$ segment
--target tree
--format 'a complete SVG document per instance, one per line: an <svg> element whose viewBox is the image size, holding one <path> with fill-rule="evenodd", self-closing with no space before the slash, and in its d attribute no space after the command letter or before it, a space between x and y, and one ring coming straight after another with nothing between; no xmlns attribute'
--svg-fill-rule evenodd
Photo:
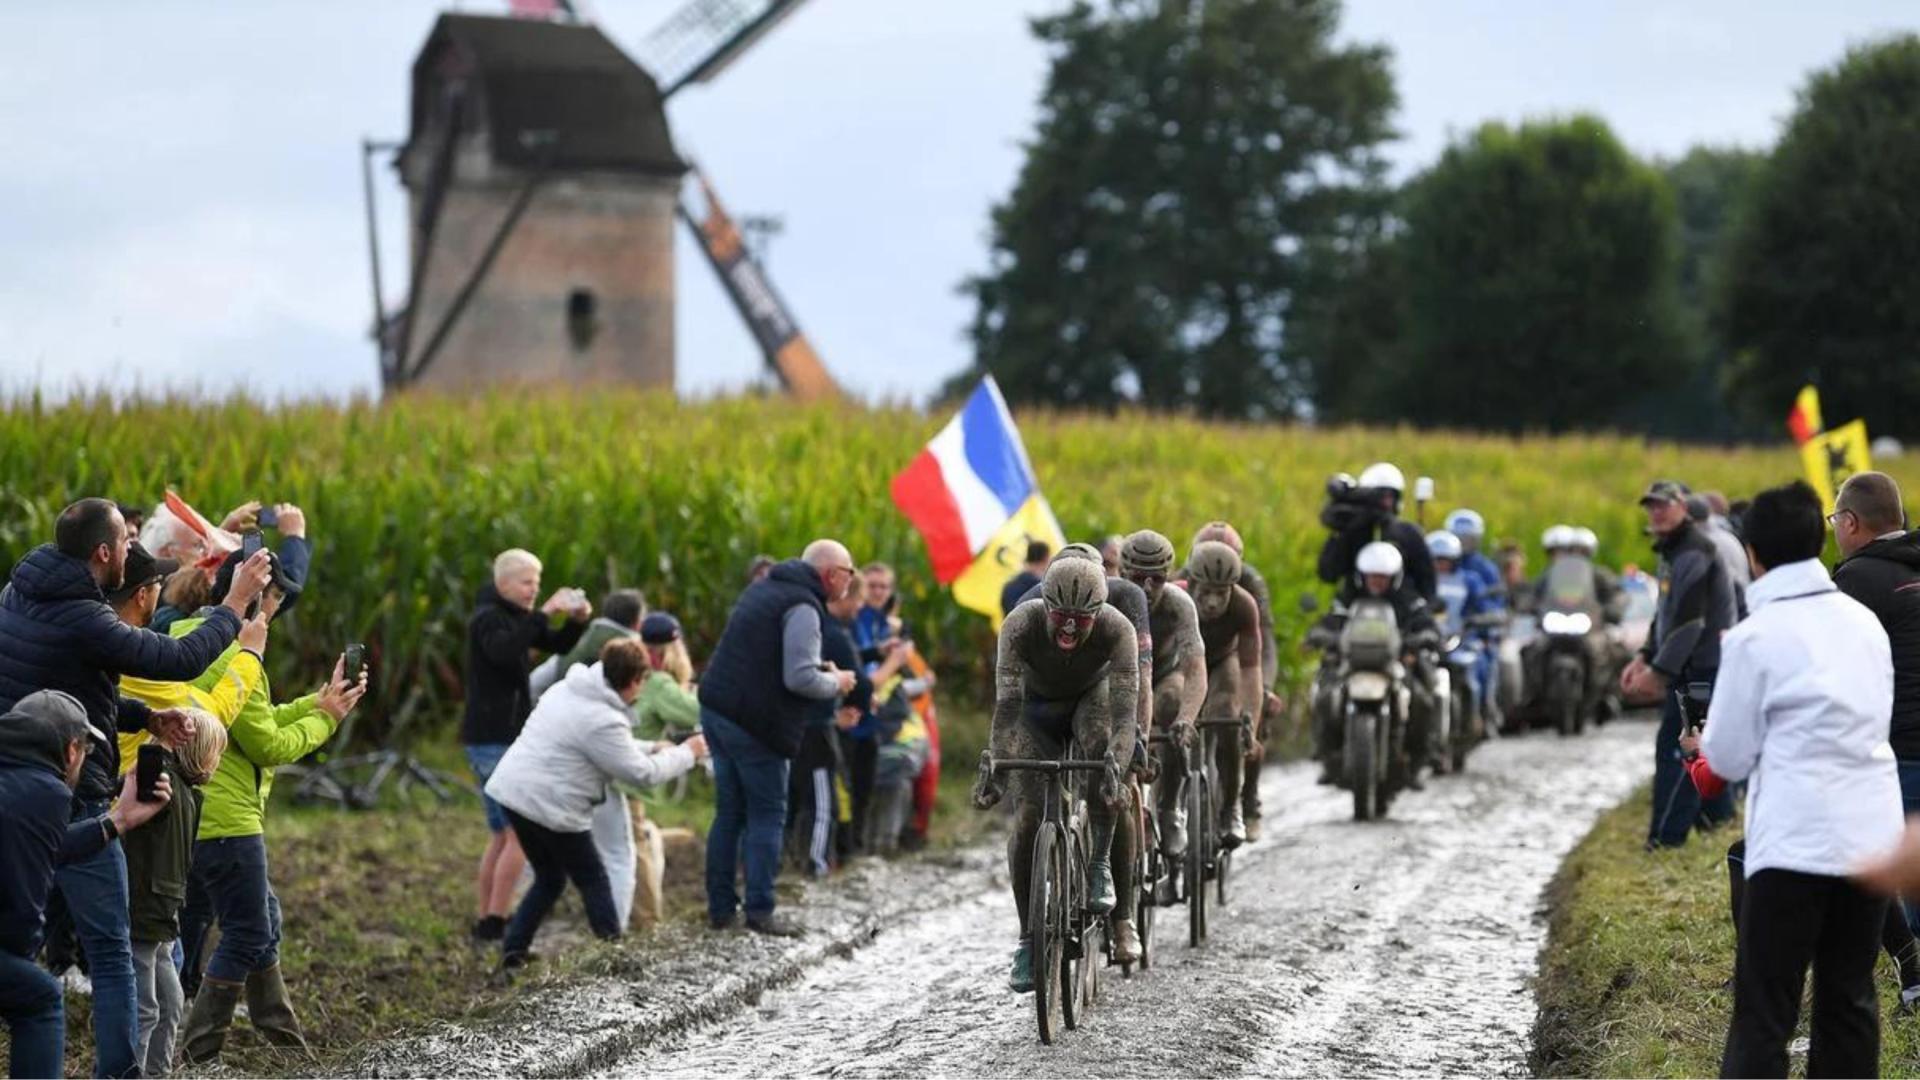
<svg viewBox="0 0 1920 1080"><path fill-rule="evenodd" d="M1811 77L1770 161L1755 180L1750 204L1734 229L1718 311L1727 341L1737 351L1728 385L1751 415L1780 422L1802 383L1819 384L1825 416L1833 423L1864 416L1871 432L1910 436L1920 429L1920 296L1920 189L1920 38L1904 36L1851 50L1837 66Z"/></svg>
<svg viewBox="0 0 1920 1080"><path fill-rule="evenodd" d="M976 369L956 377L957 384L991 371L1009 398L1097 408L1136 402L1226 417L1291 414L1302 401L1307 379L1285 333L1308 279L1302 252L1333 247L1376 206L1385 168L1378 154L1395 100L1384 48L1334 45L1338 0L1112 0L1103 12L1083 0L1061 15L1034 20L1034 31L1053 53L1036 132L1014 190L992 213L990 269L961 287L978 302L971 331Z"/></svg>
<svg viewBox="0 0 1920 1080"><path fill-rule="evenodd" d="M1386 398L1395 414L1416 422L1511 430L1592 428L1618 423L1625 408L1683 367L1686 357L1675 292L1675 237L1673 199L1659 172L1635 160L1597 117L1575 116L1562 120L1525 123L1516 130L1492 122L1446 150L1436 166L1410 184L1405 197L1405 234L1399 243L1407 306L1405 333Z"/></svg>

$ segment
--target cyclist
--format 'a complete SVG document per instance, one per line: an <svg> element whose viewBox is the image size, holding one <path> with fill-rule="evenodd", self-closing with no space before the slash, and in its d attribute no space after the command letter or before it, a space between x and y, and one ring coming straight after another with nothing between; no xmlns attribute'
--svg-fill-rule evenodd
<svg viewBox="0 0 1920 1080"><path fill-rule="evenodd" d="M1208 690L1206 656L1194 603L1185 589L1166 588L1174 559L1174 547L1166 537L1148 529L1126 536L1121 549L1122 576L1145 591L1150 603L1153 650L1151 693L1155 726L1170 737L1158 754L1157 815L1162 827L1161 848L1170 860L1177 860L1187 849L1182 791L1197 720Z"/></svg>
<svg viewBox="0 0 1920 1080"><path fill-rule="evenodd" d="M1125 724L1128 734L1115 730L1116 745L1132 744L1131 769L1144 775L1149 763L1145 739L1152 726L1152 695L1145 690L1152 670L1153 654L1148 598L1140 586L1121 578L1107 577L1107 603L1125 615L1134 628L1138 642L1138 660L1142 690L1137 696L1137 708L1131 717L1115 717L1116 729ZM1124 807L1114 834L1112 855L1119 914L1113 920L1114 961L1130 963L1139 959L1138 935L1131 916L1137 909L1136 853L1145 839L1139 834L1140 820L1131 810L1132 787L1126 790L1128 806ZM1104 552L1086 543L1071 543L1062 548L1053 559L1078 559L1101 564L1104 572ZM1042 597L1042 586L1036 586L1021 597L1021 602Z"/></svg>
<svg viewBox="0 0 1920 1080"><path fill-rule="evenodd" d="M1280 714L1280 700L1272 690L1278 675L1277 642L1269 588L1262 575L1245 558L1243 541L1235 528L1225 521L1213 521L1202 527L1193 539L1194 546L1209 539L1227 543L1242 560L1242 573L1238 583L1252 595L1258 608L1262 647L1261 654L1262 694L1256 707L1253 751L1245 758L1241 800L1248 838L1257 841L1262 810L1259 799L1259 774L1264 762L1267 721ZM1187 580L1187 572L1183 567L1175 580Z"/></svg>
<svg viewBox="0 0 1920 1080"><path fill-rule="evenodd" d="M1215 763L1219 773L1224 832L1220 842L1230 851L1248 838L1240 792L1244 778L1243 761L1253 742L1253 718L1262 701L1260 639L1257 604L1250 593L1238 584L1243 564L1231 547L1221 541L1203 541L1195 546L1187 562L1190 590L1195 606L1208 668L1207 691L1201 714L1208 719L1236 718L1241 722L1241 738L1218 740Z"/></svg>
<svg viewBox="0 0 1920 1080"><path fill-rule="evenodd" d="M1115 818L1133 748L1129 720L1135 716L1139 691L1138 636L1126 617L1107 603L1107 582L1101 564L1071 557L1054 561L1046 570L1040 599L1023 601L1014 608L1000 630L989 748L972 796L975 807L990 808L1006 794L1008 782L989 769L993 758L1058 758L1075 749L1104 763L1104 770L1087 803L1093 829L1088 908L1101 913L1112 911L1116 902L1111 863ZM1032 991L1032 955L1027 905L1034 838L1044 809L1045 785L1038 773L1012 774L1014 820L1008 846L1010 880L1022 932L1015 955L1009 984L1018 992Z"/></svg>

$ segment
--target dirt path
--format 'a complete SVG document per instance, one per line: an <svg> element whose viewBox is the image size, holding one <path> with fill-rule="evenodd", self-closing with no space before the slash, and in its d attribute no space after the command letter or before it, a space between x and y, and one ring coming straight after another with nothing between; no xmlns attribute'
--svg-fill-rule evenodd
<svg viewBox="0 0 1920 1080"><path fill-rule="evenodd" d="M1130 981L1109 977L1103 999L1083 1027L1049 1048L1037 1044L1030 997L1015 997L1003 985L1015 923L1001 870L991 858L960 859L933 879L937 903L881 922L870 945L820 963L800 979L724 1019L658 1034L607 1068L609 1076L664 1076L1133 1075L1524 1074L1535 1005L1528 987L1545 930L1536 912L1543 888L1570 847L1648 771L1652 730L1646 722L1621 722L1574 741L1539 735L1496 742L1477 753L1466 776L1429 782L1426 793L1403 796L1386 824L1355 825L1345 793L1315 786L1304 765L1271 770L1264 784L1268 836L1238 857L1232 906L1216 916L1210 945L1197 952L1186 947L1183 908L1167 912L1156 933L1159 963Z"/></svg>

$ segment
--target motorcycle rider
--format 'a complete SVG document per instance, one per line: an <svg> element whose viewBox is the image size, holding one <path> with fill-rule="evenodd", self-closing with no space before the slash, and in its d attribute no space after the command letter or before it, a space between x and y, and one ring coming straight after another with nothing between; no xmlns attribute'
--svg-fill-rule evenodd
<svg viewBox="0 0 1920 1080"><path fill-rule="evenodd" d="M1486 536L1483 516L1469 508L1459 508L1446 515L1443 528L1459 539L1463 551L1458 565L1461 571L1480 582L1485 600L1496 610L1505 606L1506 587L1500 568L1481 550Z"/></svg>
<svg viewBox="0 0 1920 1080"><path fill-rule="evenodd" d="M1528 585L1526 609L1541 614L1549 607L1549 579L1556 580L1565 588L1571 572L1568 560L1577 559L1589 576L1577 590L1592 599L1599 617L1585 638L1586 674L1580 706L1585 715L1599 718L1611 710L1602 709L1610 699L1611 683L1620 669L1606 628L1621 622L1627 598L1616 575L1593 561L1598 545L1597 535L1589 528L1560 524L1547 529L1542 538L1542 545L1549 553L1548 567ZM1530 687L1529 700L1537 701L1545 682L1545 639L1537 638L1528 647L1522 660Z"/></svg>
<svg viewBox="0 0 1920 1080"><path fill-rule="evenodd" d="M1321 511L1321 522L1332 532L1323 545L1317 564L1321 581L1339 584L1342 602L1354 596L1357 553L1368 543L1384 540L1399 549L1409 584L1431 603L1435 598L1435 578L1423 531L1415 524L1398 517L1405 490L1404 474L1392 463L1378 462L1364 469L1357 481L1348 482L1344 474L1329 482L1329 502Z"/></svg>
<svg viewBox="0 0 1920 1080"><path fill-rule="evenodd" d="M1499 610L1498 604L1491 598L1481 578L1468 571L1465 564L1464 542L1449 529L1428 533L1427 541L1436 571L1437 589L1447 631L1460 635L1462 646L1471 650L1475 658L1470 670L1472 699L1477 705L1487 703L1493 662L1491 639L1486 629L1470 625L1470 621Z"/></svg>
<svg viewBox="0 0 1920 1080"><path fill-rule="evenodd" d="M1243 563L1230 546L1220 541L1204 541L1195 546L1186 564L1191 577L1187 583L1195 606L1208 668L1207 691L1201 714L1208 719L1238 718L1241 725L1241 738L1219 738L1216 747L1224 831L1221 843L1230 851L1248 838L1240 792L1244 777L1243 760L1251 748L1254 716L1264 696L1259 684L1261 655L1257 605L1250 593L1239 584Z"/></svg>
<svg viewBox="0 0 1920 1080"><path fill-rule="evenodd" d="M1150 604L1153 651L1151 691L1154 725L1171 740L1159 747L1156 798L1162 850L1176 866L1187 845L1183 791L1199 715L1207 695L1206 653L1193 600L1183 588L1166 588L1174 559L1174 547L1166 537L1149 529L1125 537L1120 551L1121 576L1145 591ZM1175 883L1169 878L1163 884L1170 893Z"/></svg>
<svg viewBox="0 0 1920 1080"><path fill-rule="evenodd" d="M1385 599L1392 606L1401 639L1412 699L1406 741L1410 768L1406 769L1409 790L1423 790L1418 767L1427 761L1430 747L1429 729L1434 707L1431 664L1422 653L1439 644L1439 630L1427 601L1406 579L1404 561L1396 544L1375 541L1362 547L1356 558L1354 595ZM1332 694L1323 699L1316 694L1316 726L1323 764L1335 777L1322 783L1337 783L1343 767L1344 738L1343 719L1331 707ZM1339 607L1316 627L1313 639L1332 641L1339 635L1332 625L1345 614Z"/></svg>
<svg viewBox="0 0 1920 1080"><path fill-rule="evenodd" d="M1058 758L1073 748L1104 763L1099 782L1087 799L1093 835L1088 871L1088 909L1110 913L1116 904L1111 858L1116 819L1135 738L1123 720L1135 717L1139 692L1138 636L1126 617L1107 603L1107 580L1100 562L1073 558L1053 561L1043 581L1041 598L1018 603L1000 628L990 740L971 799L978 809L991 808L1012 788L1014 820L1008 843L1009 873L1021 931L1009 983L1016 992L1030 992L1034 984L1028 903L1034 840L1044 809L1046 781L1039 773L1021 771L1002 778L990 769L994 758Z"/></svg>
<svg viewBox="0 0 1920 1080"><path fill-rule="evenodd" d="M1259 797L1259 774L1264 762L1268 722L1280 714L1281 702L1273 690L1278 674L1278 653L1270 590L1263 576L1246 558L1242 537L1229 522L1213 521L1202 527L1194 537L1190 549L1203 541L1216 540L1227 544L1243 560L1239 584L1253 596L1260 615L1262 692L1254 721L1254 745L1244 763L1241 799L1248 840L1259 839L1262 810ZM1188 581L1187 570L1183 567L1175 576L1176 581Z"/></svg>
<svg viewBox="0 0 1920 1080"><path fill-rule="evenodd" d="M1115 744L1132 746L1131 768L1138 773L1147 769L1146 736L1152 725L1152 694L1145 692L1152 671L1153 651L1147 593L1138 585L1120 578L1107 577L1107 603L1125 615L1135 631L1138 643L1138 663L1143 691L1136 696L1137 708L1130 717L1115 716ZM1130 808L1133 788L1129 786L1123 793L1129 805L1122 808L1113 836L1112 854L1118 913L1112 920L1115 962L1137 962L1141 948L1132 915L1137 909L1136 853L1143 840L1138 817ZM1104 554L1089 543L1069 543L1053 556L1053 561L1077 559L1099 564L1105 573ZM1044 585L1037 585L1021 597L1021 602L1042 598Z"/></svg>

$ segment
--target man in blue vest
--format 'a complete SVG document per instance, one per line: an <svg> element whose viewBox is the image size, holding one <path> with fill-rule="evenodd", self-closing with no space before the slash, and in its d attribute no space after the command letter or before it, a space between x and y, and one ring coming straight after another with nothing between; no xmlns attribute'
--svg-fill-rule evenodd
<svg viewBox="0 0 1920 1080"><path fill-rule="evenodd" d="M803 931L793 920L775 913L774 880L779 861L787 807L789 765L798 750L809 718L818 711L818 703L842 697L854 687L857 674L821 660L827 601L843 596L857 572L847 548L835 540L816 540L798 558L776 564L764 578L750 585L737 601L699 687L701 726L711 748L716 786L715 817L707 838L706 877L710 926L719 931L737 926L742 906L734 878L745 863L745 927L759 933L790 937Z"/></svg>

